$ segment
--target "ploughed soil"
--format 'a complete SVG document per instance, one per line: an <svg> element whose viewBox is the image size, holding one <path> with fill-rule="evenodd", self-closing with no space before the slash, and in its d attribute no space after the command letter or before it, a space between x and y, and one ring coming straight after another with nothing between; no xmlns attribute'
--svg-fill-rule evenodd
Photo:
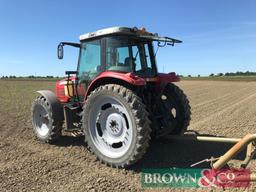
<svg viewBox="0 0 256 192"><path fill-rule="evenodd" d="M140 176L141 170L147 168L169 168L173 167L182 168L188 168L191 164L212 156L219 157L232 145L228 144L194 143L189 142L179 143L163 141L154 141L143 159L133 166L128 169L115 169L104 165L98 162L95 156L90 153L84 145L83 137L72 137L65 134L58 142L53 145L41 143L33 138L30 107L33 100L36 96L35 90L46 89L54 90L55 83L44 81L12 81L0 80L0 85L1 89L0 96L0 191L84 191L152 191L141 187ZM189 130L197 131L203 134L237 137L241 137L248 133L252 133L256 132L256 82L193 81L184 81L176 84L181 87L188 96L192 109L192 118ZM256 161L252 160L250 167L252 171L256 171ZM242 154L237 157L233 164L236 165L238 160L243 158ZM205 163L197 167L209 167L209 164ZM248 190L253 191L256 185L252 185ZM245 189L227 189L233 191ZM178 191L187 189L174 189ZM159 189L164 191L167 189ZM197 189L189 189L192 191Z"/></svg>

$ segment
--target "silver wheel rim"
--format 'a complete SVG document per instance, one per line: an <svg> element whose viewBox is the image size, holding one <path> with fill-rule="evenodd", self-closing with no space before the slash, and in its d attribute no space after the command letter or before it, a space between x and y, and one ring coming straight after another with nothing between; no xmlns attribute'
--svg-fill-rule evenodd
<svg viewBox="0 0 256 192"><path fill-rule="evenodd" d="M123 156L129 149L131 145L132 141L133 132L131 127L132 123L130 116L127 110L121 102L116 99L112 97L102 95L95 98L95 102L91 111L89 115L89 131L92 141L98 150L104 155L110 158L118 158Z"/></svg>
<svg viewBox="0 0 256 192"><path fill-rule="evenodd" d="M48 134L50 129L49 128L49 118L48 114L46 110L43 106L39 105L36 105L34 109L33 117L34 125L36 131L39 135L43 137L47 135Z"/></svg>

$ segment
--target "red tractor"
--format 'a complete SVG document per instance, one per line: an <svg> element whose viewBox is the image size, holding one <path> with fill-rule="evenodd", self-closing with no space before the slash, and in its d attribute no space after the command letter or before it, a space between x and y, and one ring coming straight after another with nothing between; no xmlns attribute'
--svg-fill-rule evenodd
<svg viewBox="0 0 256 192"><path fill-rule="evenodd" d="M95 154L100 161L115 167L126 167L138 161L145 153L149 145L151 138L156 137L170 135L182 135L186 130L189 124L191 112L188 99L181 89L172 83L180 81L175 73L171 73L165 74L157 72L155 53L153 47L155 41L159 47L181 43L181 41L167 37L160 37L156 34L149 33L144 29L121 27L113 27L86 34L80 36L80 43L61 42L58 47L58 58L63 59L63 47L67 45L79 48L79 53L78 66L76 71L66 71L67 78L56 83L56 94L47 90L38 91L40 94L33 103L32 108L32 113L33 129L36 136L40 141L51 143L60 138L62 131L80 131L84 134L86 143L91 152Z"/></svg>

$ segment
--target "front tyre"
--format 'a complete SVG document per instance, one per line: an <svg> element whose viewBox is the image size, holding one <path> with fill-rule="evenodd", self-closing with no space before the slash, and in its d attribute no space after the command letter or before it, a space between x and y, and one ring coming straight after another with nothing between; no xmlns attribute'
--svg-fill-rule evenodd
<svg viewBox="0 0 256 192"><path fill-rule="evenodd" d="M50 143L54 142L54 141L58 140L61 135L62 125L62 121L58 121L53 118L53 114L52 109L50 105L44 96L38 96L40 97L36 98L32 105L32 110L31 108L32 114L32 118L33 130L35 135L37 139L43 142Z"/></svg>
<svg viewBox="0 0 256 192"><path fill-rule="evenodd" d="M126 167L138 161L143 155L145 153L149 143L150 137L150 122L148 118L148 113L145 106L142 102L141 99L130 90L122 86L114 84L108 84L96 88L88 97L84 108L82 122L85 135L85 141L88 145L89 149L97 156L100 161L105 163L110 166L119 167Z"/></svg>

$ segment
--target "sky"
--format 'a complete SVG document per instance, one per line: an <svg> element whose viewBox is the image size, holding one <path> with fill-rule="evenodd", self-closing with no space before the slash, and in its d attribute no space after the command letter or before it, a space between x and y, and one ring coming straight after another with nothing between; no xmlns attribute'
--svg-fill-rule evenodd
<svg viewBox="0 0 256 192"><path fill-rule="evenodd" d="M144 27L149 31L164 36L174 37L184 42L173 47L169 46L159 49L157 56L157 63L159 72L174 72L184 75L207 75L211 73L245 71L256 71L256 0L250 0L171 0L109 0L105 1L65 0L0 0L0 76L7 75L25 76L30 75L42 75L64 76L66 70L76 70L78 58L78 50L71 47L65 47L63 60L58 60L56 54L56 48L59 42L64 41L79 42L79 35L112 26Z"/></svg>

